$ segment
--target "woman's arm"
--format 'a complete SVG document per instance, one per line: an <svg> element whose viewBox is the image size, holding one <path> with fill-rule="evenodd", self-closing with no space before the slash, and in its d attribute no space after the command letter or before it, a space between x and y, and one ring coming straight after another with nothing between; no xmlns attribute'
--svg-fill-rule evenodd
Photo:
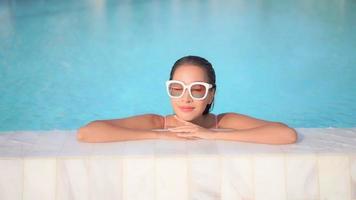
<svg viewBox="0 0 356 200"><path fill-rule="evenodd" d="M214 134L214 139L228 140L232 140L246 142L260 143L271 144L289 144L297 142L297 134L295 130L281 123L275 122L277 123L273 123L249 129L239 129L241 130L234 129L227 131L219 131Z"/></svg>
<svg viewBox="0 0 356 200"><path fill-rule="evenodd" d="M297 134L295 130L282 123L278 122L274 122L262 120L254 118L248 116L235 113L225 113L218 116L218 129L213 130L202 127L197 125L190 122L184 122L186 125L178 127L167 129L172 132L176 132L178 136L187 138L196 137L203 139L212 139L229 140L247 142L257 143L272 144L286 144L295 143L297 140Z"/></svg>
<svg viewBox="0 0 356 200"><path fill-rule="evenodd" d="M152 129L159 129L163 128L164 120L162 116L151 114L141 115L126 118L110 120L99 120L91 122L84 126L78 129L77 136L77 140L85 142L105 142L124 141L131 140L154 139L168 139L185 140L184 138L180 138L176 136L176 134L166 131L162 132L152 131Z"/></svg>
<svg viewBox="0 0 356 200"><path fill-rule="evenodd" d="M258 143L273 144L286 144L295 143L297 140L297 132L293 129L282 123L278 122L272 122L258 119L254 118L244 115L233 113L228 113L219 115L219 128L226 128L232 130L226 131L219 131L215 133L214 139L229 140L233 140L237 141Z"/></svg>
<svg viewBox="0 0 356 200"><path fill-rule="evenodd" d="M85 126L78 129L77 136L77 140L84 142L109 142L120 141L133 140L148 139L152 139L157 138L157 134L155 132L147 130L133 129L125 128L113 125L107 122L103 121L94 121Z"/></svg>

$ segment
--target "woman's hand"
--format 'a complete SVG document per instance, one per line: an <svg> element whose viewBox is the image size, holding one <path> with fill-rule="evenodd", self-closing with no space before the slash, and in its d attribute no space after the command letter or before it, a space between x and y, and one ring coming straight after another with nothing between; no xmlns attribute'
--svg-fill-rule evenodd
<svg viewBox="0 0 356 200"><path fill-rule="evenodd" d="M182 140L180 141L193 140L198 139L200 138L192 137L182 137L178 136L178 133L176 132L172 132L167 130L167 131L160 132L156 133L157 137L157 139L175 140Z"/></svg>
<svg viewBox="0 0 356 200"><path fill-rule="evenodd" d="M168 128L168 131L173 132L175 132L177 136L182 137L188 139L214 139L215 133L215 131L208 129L205 128L190 122L184 121L184 125L182 126L172 128Z"/></svg>

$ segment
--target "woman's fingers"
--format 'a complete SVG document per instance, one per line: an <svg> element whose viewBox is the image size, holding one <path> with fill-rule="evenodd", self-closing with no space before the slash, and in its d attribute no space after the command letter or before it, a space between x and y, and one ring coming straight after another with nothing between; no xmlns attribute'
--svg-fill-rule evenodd
<svg viewBox="0 0 356 200"><path fill-rule="evenodd" d="M197 140L202 138L196 137L190 137L186 139L193 140Z"/></svg>
<svg viewBox="0 0 356 200"><path fill-rule="evenodd" d="M172 128L168 129L169 131L174 132L191 132L196 130L196 128L191 126L182 126L180 127Z"/></svg>
<svg viewBox="0 0 356 200"><path fill-rule="evenodd" d="M184 141L189 140L193 140L197 138L189 137L183 137L177 136L179 135L173 132L172 132L170 133L161 134L159 138L161 139L176 140Z"/></svg>
<svg viewBox="0 0 356 200"><path fill-rule="evenodd" d="M181 135L177 135L178 137L190 140L202 139L200 137L194 136Z"/></svg>
<svg viewBox="0 0 356 200"><path fill-rule="evenodd" d="M176 134L178 138L179 137L184 138L190 140L202 139L202 136L201 138L198 132L200 128L195 125L182 125L184 126L180 126L166 129L168 130L168 131Z"/></svg>
<svg viewBox="0 0 356 200"><path fill-rule="evenodd" d="M195 127L190 125L189 125L185 125L183 126L179 126L171 128L168 128L168 130L180 129L184 128Z"/></svg>
<svg viewBox="0 0 356 200"><path fill-rule="evenodd" d="M189 132L185 133L177 133L177 136L182 137L196 137L198 136L194 133L190 133Z"/></svg>

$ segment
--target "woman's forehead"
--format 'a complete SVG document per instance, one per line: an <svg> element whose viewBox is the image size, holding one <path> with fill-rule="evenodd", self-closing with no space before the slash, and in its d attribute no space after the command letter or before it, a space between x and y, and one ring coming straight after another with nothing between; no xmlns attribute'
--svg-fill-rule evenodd
<svg viewBox="0 0 356 200"><path fill-rule="evenodd" d="M183 66L179 66L174 73L173 78L173 80L179 80L185 83L186 84L188 84L192 82L196 82L198 81L203 82L207 82L208 80L208 79L207 75L204 69L198 66L192 65L181 65Z"/></svg>

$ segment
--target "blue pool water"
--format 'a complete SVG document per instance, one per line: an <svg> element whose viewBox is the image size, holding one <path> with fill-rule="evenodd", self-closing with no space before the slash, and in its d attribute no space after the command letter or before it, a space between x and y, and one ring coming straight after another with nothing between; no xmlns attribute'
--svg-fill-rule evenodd
<svg viewBox="0 0 356 200"><path fill-rule="evenodd" d="M0 8L0 131L21 130L75 129L91 120L119 118L144 113L171 114L172 110L164 86L164 81L168 79L170 69L175 60L186 55L201 55L213 63L217 75L217 95L213 113L236 112L263 119L284 122L293 127L356 127L356 0L269 0L265 1L235 0L212 0L208 1L188 0L143 1L93 0L1 0Z"/></svg>

